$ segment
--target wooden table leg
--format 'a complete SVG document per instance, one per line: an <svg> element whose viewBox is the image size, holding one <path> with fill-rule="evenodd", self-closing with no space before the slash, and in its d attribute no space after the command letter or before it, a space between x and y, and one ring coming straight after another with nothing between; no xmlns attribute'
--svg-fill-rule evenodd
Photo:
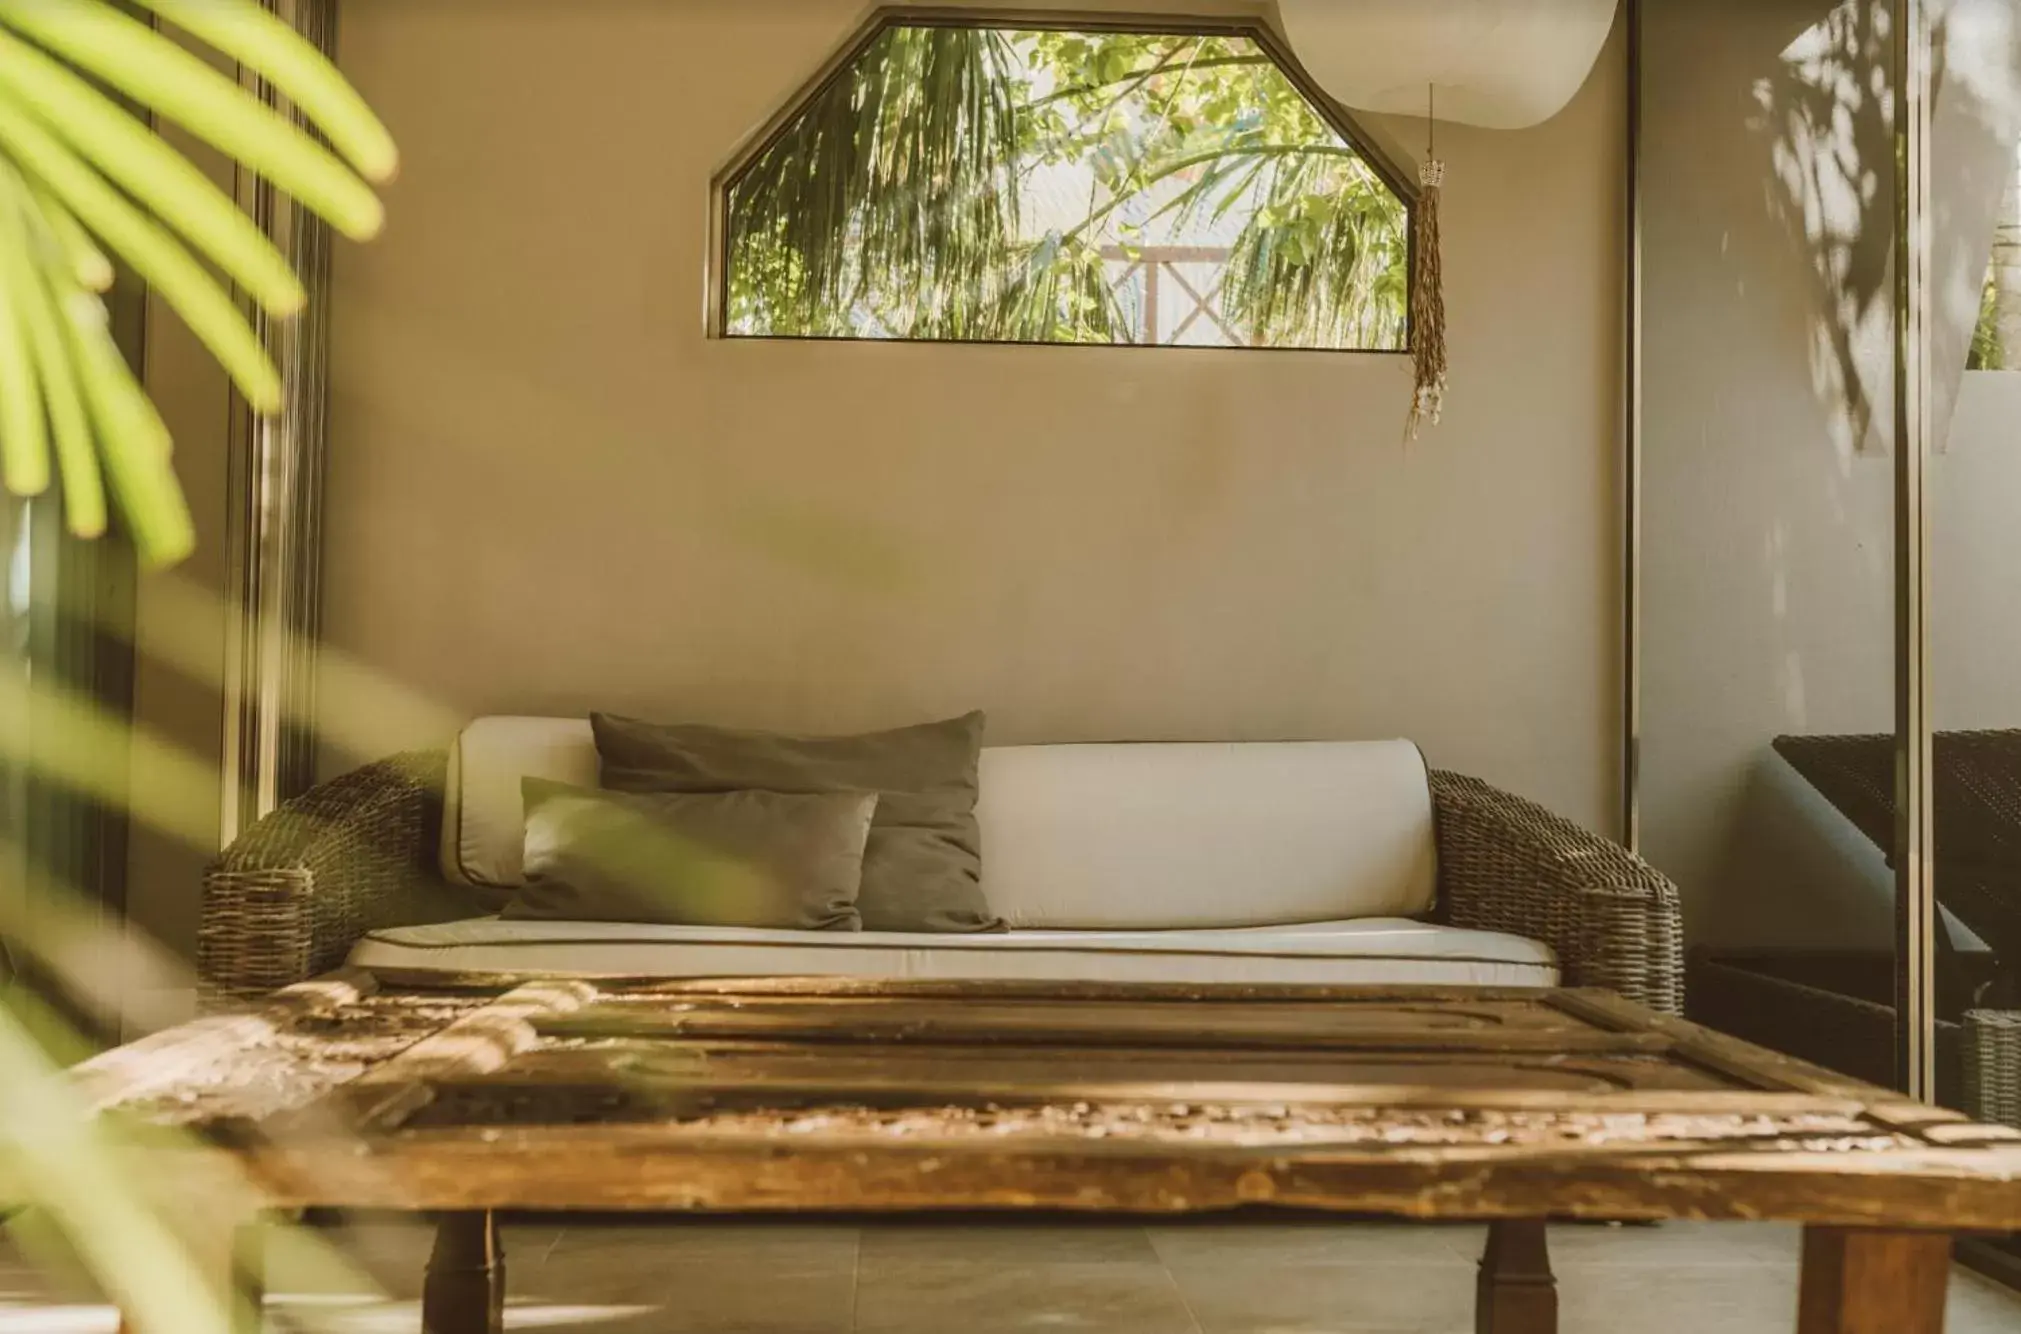
<svg viewBox="0 0 2021 1334"><path fill-rule="evenodd" d="M1541 1220L1505 1220L1491 1223L1477 1281L1476 1334L1557 1334L1558 1308L1555 1279L1550 1266L1546 1223Z"/></svg>
<svg viewBox="0 0 2021 1334"><path fill-rule="evenodd" d="M422 1317L423 1334L501 1334L506 1276L503 1245L493 1212L488 1211L448 1213L441 1217L424 1281Z"/></svg>
<svg viewBox="0 0 2021 1334"><path fill-rule="evenodd" d="M1942 1334L1953 1243L1947 1234L1811 1226L1804 1231L1798 1334Z"/></svg>

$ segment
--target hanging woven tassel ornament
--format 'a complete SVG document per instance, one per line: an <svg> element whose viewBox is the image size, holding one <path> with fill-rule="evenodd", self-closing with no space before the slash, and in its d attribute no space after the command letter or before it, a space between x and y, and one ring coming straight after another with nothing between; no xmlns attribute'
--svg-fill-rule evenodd
<svg viewBox="0 0 2021 1334"><path fill-rule="evenodd" d="M1410 302L1415 389L1407 427L1407 440L1415 441L1426 426L1440 423L1447 382L1446 322L1442 280L1440 224L1439 213L1445 166L1435 155L1435 128L1420 172L1421 190L1414 216L1415 268L1411 279ZM1432 107L1432 122L1435 127L1435 101Z"/></svg>

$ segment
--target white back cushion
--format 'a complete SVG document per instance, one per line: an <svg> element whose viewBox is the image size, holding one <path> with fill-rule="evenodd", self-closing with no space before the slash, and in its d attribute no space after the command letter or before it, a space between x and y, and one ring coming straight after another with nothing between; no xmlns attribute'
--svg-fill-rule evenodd
<svg viewBox="0 0 2021 1334"><path fill-rule="evenodd" d="M1420 752L1408 741L1370 742L1062 745L987 749L982 753L979 814L983 849L983 887L990 907L1016 928L1111 929L1209 928L1413 915L1430 909L1435 895L1435 846L1428 781Z"/></svg>
<svg viewBox="0 0 2021 1334"><path fill-rule="evenodd" d="M588 718L567 719L495 716L473 720L459 735L450 753L441 848L442 870L453 883L509 888L523 883L524 807L520 779L530 776L592 788L599 785L599 760Z"/></svg>
<svg viewBox="0 0 2021 1334"><path fill-rule="evenodd" d="M1298 743L1112 744L987 748L982 752L978 814L983 844L983 887L990 907L1017 928L1140 930L1228 927L1413 915L1433 906L1436 872L1431 800L1422 756L1408 741ZM459 884L508 887L523 883L523 776L595 787L599 761L586 719L487 717L468 724L452 749L441 851L444 874Z"/></svg>

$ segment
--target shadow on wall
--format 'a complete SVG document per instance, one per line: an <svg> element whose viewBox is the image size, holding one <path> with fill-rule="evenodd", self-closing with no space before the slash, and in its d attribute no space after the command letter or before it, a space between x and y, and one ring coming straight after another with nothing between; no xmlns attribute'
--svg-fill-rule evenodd
<svg viewBox="0 0 2021 1334"><path fill-rule="evenodd" d="M1883 954L1893 951L1895 877L1886 852L1775 750L1765 746L1750 766L1736 813L1717 856L1717 876L1734 900L1752 904L1746 946L1806 951L1864 951ZM1984 952L1987 943L1946 907L1941 912L1949 940L1958 948Z"/></svg>
<svg viewBox="0 0 2021 1334"><path fill-rule="evenodd" d="M1822 403L1845 412L1856 444L1888 452L1892 443L1895 199L1893 169L1895 8L1894 0L1854 0L1792 39L1774 70L1754 86L1758 114L1750 128L1766 142L1771 164L1767 209L1788 236L1796 263L1810 278L1812 391ZM1942 449L1979 315L2021 109L2017 109L2017 69L2021 69L2021 24L2009 0L1933 0L1929 227L1934 447Z"/></svg>
<svg viewBox="0 0 2021 1334"><path fill-rule="evenodd" d="M1883 853L1765 742L1748 772L1734 818L1725 831L1716 862L1716 877L1734 901L1752 904L1745 945L1805 949L1889 950L1894 936L1894 879Z"/></svg>
<svg viewBox="0 0 2021 1334"><path fill-rule="evenodd" d="M1780 226L1789 244L1791 269L1808 277L1811 390L1820 403L1843 413L1855 446L1865 444L1892 392L1892 254L1894 195L1892 175L1879 168L1891 162L1891 4L1886 0L1865 0L1841 6L1796 36L1752 92L1758 113L1749 126L1769 154L1762 185L1767 214Z"/></svg>

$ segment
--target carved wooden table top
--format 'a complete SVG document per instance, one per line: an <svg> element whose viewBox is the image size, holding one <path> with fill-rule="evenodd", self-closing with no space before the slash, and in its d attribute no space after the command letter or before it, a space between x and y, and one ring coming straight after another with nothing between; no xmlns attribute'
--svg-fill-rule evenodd
<svg viewBox="0 0 2021 1334"><path fill-rule="evenodd" d="M235 1151L278 1207L345 1206L447 1211L484 1219L488 1210L852 1210L1016 1208L1173 1212L1263 1204L1417 1218L1778 1219L1806 1223L1833 1253L1842 1290L1864 1272L1850 1246L1868 1229L1883 1240L2021 1228L2021 1131L1981 1125L1593 991L757 980L607 987L543 981L492 994L394 993L346 971L108 1053L76 1069L80 1085L101 1112L188 1128Z"/></svg>

